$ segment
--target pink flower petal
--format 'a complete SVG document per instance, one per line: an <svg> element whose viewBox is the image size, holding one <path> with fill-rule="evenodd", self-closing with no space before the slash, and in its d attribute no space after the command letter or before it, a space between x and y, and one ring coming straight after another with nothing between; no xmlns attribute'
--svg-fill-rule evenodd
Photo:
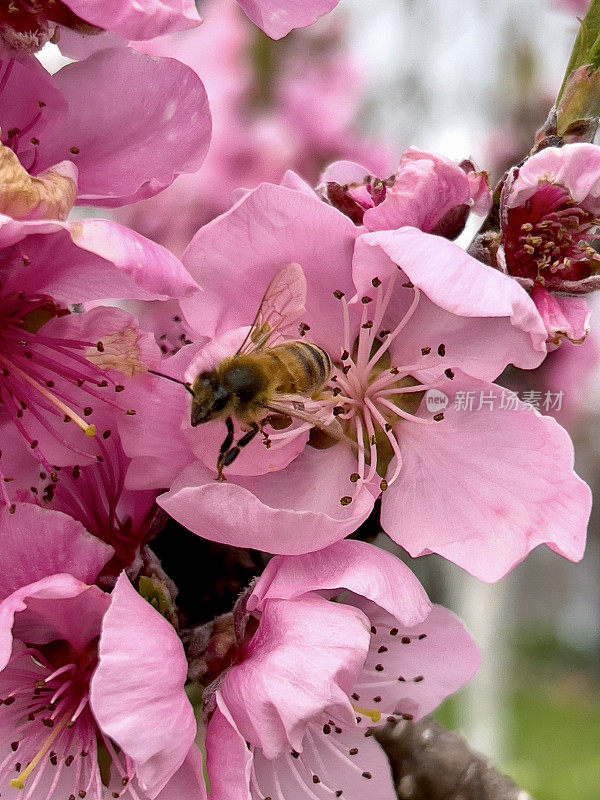
<svg viewBox="0 0 600 800"><path fill-rule="evenodd" d="M238 0L240 5L249 18L269 36L274 39L281 39L293 29L306 27L313 24L318 18L331 11L340 0Z"/></svg>
<svg viewBox="0 0 600 800"><path fill-rule="evenodd" d="M429 612L431 607L424 589L408 567L393 555L369 544L354 540L343 540L320 551L293 557L277 556L270 561L255 586L246 603L247 611L261 610L270 599L291 599L311 591L344 588L367 598L391 614L404 625L412 625L423 620Z"/></svg>
<svg viewBox="0 0 600 800"><path fill-rule="evenodd" d="M12 515L6 506L0 506L0 549L2 553L3 565L0 574L0 601L24 585L58 573L68 573L85 583L92 584L113 553L113 548L88 534L81 523L61 512L45 509L30 503L16 503Z"/></svg>
<svg viewBox="0 0 600 800"><path fill-rule="evenodd" d="M362 183L367 175L369 175L369 170L361 165L351 161L341 160L332 163L323 171L319 179L319 183L335 182L341 185L355 183Z"/></svg>
<svg viewBox="0 0 600 800"><path fill-rule="evenodd" d="M411 321L411 330L419 337L419 341L405 337L407 347L411 347L411 359L424 346L437 347L440 342L447 346L451 339L453 357L463 370L478 377L493 380L510 362L522 368L534 368L540 364L546 352L546 331L535 306L525 291L513 280L475 260L450 241L409 228L394 231L384 231L361 236L356 245L353 269L355 283L360 296L372 290L371 280L376 276L383 280L400 266L410 282L421 290L430 303L424 302Z"/></svg>
<svg viewBox="0 0 600 800"><path fill-rule="evenodd" d="M53 76L54 85L69 101L69 111L45 136L40 147L39 171L68 158L72 159L79 169L79 201L96 205L117 206L153 195L170 184L179 173L197 170L202 163L210 140L211 124L207 96L201 81L190 68L173 59L156 59L122 47L101 50L82 61L69 64ZM89 86L94 86L96 102L90 103ZM138 113L130 113L133 106Z"/></svg>
<svg viewBox="0 0 600 800"><path fill-rule="evenodd" d="M109 597L96 586L88 586L69 574L60 574L47 577L18 589L0 603L0 670L6 666L12 651L13 637L34 644L45 644L57 640L65 640L76 650L81 651L98 636L102 618L109 604Z"/></svg>
<svg viewBox="0 0 600 800"><path fill-rule="evenodd" d="M207 292L201 304L197 298L182 301L182 308L191 326L208 336L251 324L269 282L287 264L300 263L307 281L306 323L310 325L310 340L325 347L329 344L339 346L340 308L332 293L337 289L351 296L353 291L349 267L357 231L352 222L337 211L316 198L284 187L263 184L243 197L230 211L200 229L183 256L183 262L193 277ZM232 291L232 287L242 287L244 291Z"/></svg>
<svg viewBox="0 0 600 800"><path fill-rule="evenodd" d="M540 287L535 287L532 292L532 298L545 324L549 340L549 347L558 346L564 337L574 344L582 344L591 328L591 311L585 297L565 297L552 294Z"/></svg>
<svg viewBox="0 0 600 800"><path fill-rule="evenodd" d="M66 305L93 300L115 298L149 300L162 300L193 294L197 289L194 282L178 260L165 249L130 230L107 220L84 220L68 223L53 221L18 222L0 216L0 246L7 248L14 244L15 261L3 275L3 287L19 286L19 290L29 289L49 294ZM21 267L22 255L26 251L28 263ZM7 251L7 260L13 253Z"/></svg>
<svg viewBox="0 0 600 800"><path fill-rule="evenodd" d="M551 183L565 187L575 203L595 214L600 213L600 149L597 145L585 143L567 144L560 148L552 147L546 148L526 160L524 164L519 168L518 173L508 193L504 192L502 202L509 208L515 208L522 205L538 191L540 183Z"/></svg>
<svg viewBox="0 0 600 800"><path fill-rule="evenodd" d="M550 417L542 416L511 397L512 393L495 386L457 376L443 387L449 401L442 421L435 425L400 424L398 431L403 462L399 478L383 496L381 518L383 529L413 556L436 552L482 580L492 582L500 579L538 545L544 543L570 560L577 561L582 557L591 502L589 488L573 471L573 448L568 434ZM472 392L472 410L464 410L468 391ZM485 401L478 411L482 397Z"/></svg>
<svg viewBox="0 0 600 800"><path fill-rule="evenodd" d="M349 447L342 443L328 450L318 450L308 447L284 470L255 477L234 476L224 483L216 482L214 472L197 463L187 468L175 481L168 492L158 498L158 504L181 524L205 538L234 546L249 547L273 553L296 554L321 549L349 535L367 518L374 505L374 497L367 487L360 487L350 505L341 505L340 499L352 490L353 485L348 478L355 470L356 460Z"/></svg>
<svg viewBox="0 0 600 800"><path fill-rule="evenodd" d="M207 727L206 737L207 769L211 800L253 800L250 789L252 766L252 756L247 746L223 700L217 692L216 698L217 706Z"/></svg>
<svg viewBox="0 0 600 800"><path fill-rule="evenodd" d="M196 726L192 707L184 691L187 672L187 664L181 642L170 624L133 589L126 576L122 572L110 597L111 603L103 621L99 647L99 664L91 680L90 703L96 719L101 727L135 762L138 781L150 798L155 798L183 763L194 741Z"/></svg>
<svg viewBox="0 0 600 800"><path fill-rule="evenodd" d="M127 39L148 39L171 32L191 28L200 24L201 20L198 14L193 0L146 0L142 3L131 0L65 0L65 4L82 19L97 27L117 33Z"/></svg>
<svg viewBox="0 0 600 800"><path fill-rule="evenodd" d="M261 749L267 758L275 758L290 749L300 750L307 723L322 713L330 713L347 722L354 722L354 713L348 697L365 660L370 639L368 618L360 611L350 606L332 603L312 593L294 600L271 600L266 603L256 632L244 651L243 659L228 672L219 689L219 693L245 739Z"/></svg>
<svg viewBox="0 0 600 800"><path fill-rule="evenodd" d="M185 798L191 800L207 800L206 787L201 754L196 745L192 745L183 763L162 791L156 796L156 800L181 800Z"/></svg>
<svg viewBox="0 0 600 800"><path fill-rule="evenodd" d="M357 604L369 617L374 631L365 667L353 689L357 706L378 709L384 717L391 714L408 715L416 720L432 712L437 706L471 679L479 667L480 657L477 647L459 619L441 606L434 606L424 620L413 626L399 625L396 618L369 602L359 600Z"/></svg>
<svg viewBox="0 0 600 800"><path fill-rule="evenodd" d="M383 230L392 230L405 226L412 226L426 232L432 231L440 220L457 206L470 204L470 190L469 181L464 171L453 161L437 154L419 150L411 147L404 152L393 186L387 190L385 199L377 206L366 211L364 217L364 224L370 231Z"/></svg>
<svg viewBox="0 0 600 800"><path fill-rule="evenodd" d="M157 796L156 800L200 800L207 800L206 785L204 778L202 757L196 745L192 745L182 765Z"/></svg>

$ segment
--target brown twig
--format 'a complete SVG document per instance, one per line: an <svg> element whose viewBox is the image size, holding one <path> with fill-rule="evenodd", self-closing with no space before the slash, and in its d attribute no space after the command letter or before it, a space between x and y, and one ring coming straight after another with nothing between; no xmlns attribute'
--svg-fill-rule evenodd
<svg viewBox="0 0 600 800"><path fill-rule="evenodd" d="M473 752L459 735L445 729L435 721L427 718L417 723L398 722L395 726L389 726L377 735L390 760L398 793L399 800L531 800L530 795L516 786L510 779L500 773L482 756Z"/></svg>

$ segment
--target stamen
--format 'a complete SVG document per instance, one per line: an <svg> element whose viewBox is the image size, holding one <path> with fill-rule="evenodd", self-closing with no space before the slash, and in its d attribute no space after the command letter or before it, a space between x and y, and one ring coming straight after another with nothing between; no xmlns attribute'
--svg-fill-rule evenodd
<svg viewBox="0 0 600 800"><path fill-rule="evenodd" d="M63 716L58 724L54 727L38 752L24 771L20 774L18 778L10 780L9 784L11 788L23 789L25 782L29 776L35 769L41 760L48 751L61 732L65 729L70 717L70 712L66 712Z"/></svg>
<svg viewBox="0 0 600 800"><path fill-rule="evenodd" d="M95 426L87 424L83 419L46 388L32 378L15 364L0 354L0 363L3 363L9 371L13 371L27 383L38 392L60 411L71 419L84 433L89 438L93 438L96 434Z"/></svg>

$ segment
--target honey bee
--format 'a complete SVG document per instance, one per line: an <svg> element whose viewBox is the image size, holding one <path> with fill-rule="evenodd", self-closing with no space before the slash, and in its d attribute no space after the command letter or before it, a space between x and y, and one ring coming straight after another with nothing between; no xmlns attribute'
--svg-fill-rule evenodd
<svg viewBox="0 0 600 800"><path fill-rule="evenodd" d="M318 393L329 381L332 370L332 363L328 353L316 345L302 341L282 339L284 334L303 312L306 298L306 280L299 264L289 264L276 274L266 290L247 337L235 355L225 358L213 370L201 372L192 383L191 425L194 427L207 422L224 419L228 432L220 448L217 463L217 480L224 481L223 468L231 465L244 447L252 441L267 420L275 428L287 427L295 417L320 427L325 427L319 419L304 411L303 399L309 399ZM248 430L234 443L234 419ZM282 340L271 344L274 338Z"/></svg>

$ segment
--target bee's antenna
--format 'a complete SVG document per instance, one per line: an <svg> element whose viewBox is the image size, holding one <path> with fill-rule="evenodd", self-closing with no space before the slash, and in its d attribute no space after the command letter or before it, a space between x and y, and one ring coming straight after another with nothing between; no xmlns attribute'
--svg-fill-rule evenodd
<svg viewBox="0 0 600 800"><path fill-rule="evenodd" d="M194 393L189 382L185 382L157 371L151 370L146 370L151 374L160 377L164 378L173 382L181 385L194 397L195 397Z"/></svg>

